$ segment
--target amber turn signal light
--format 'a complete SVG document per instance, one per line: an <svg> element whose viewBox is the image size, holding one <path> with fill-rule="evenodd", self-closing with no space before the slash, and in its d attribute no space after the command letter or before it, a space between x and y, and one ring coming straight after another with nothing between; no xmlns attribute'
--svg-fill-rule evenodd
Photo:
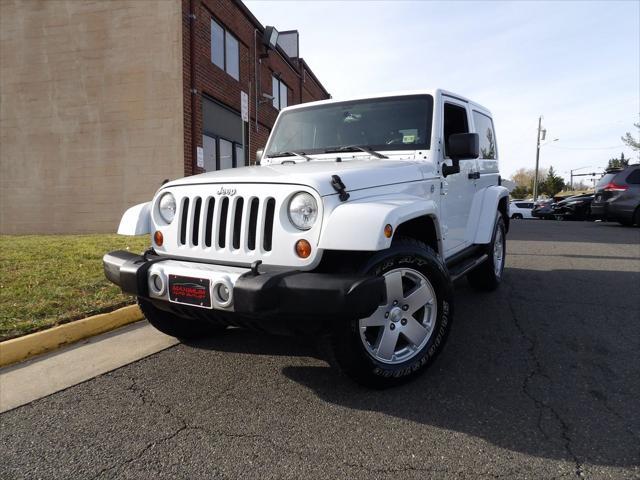
<svg viewBox="0 0 640 480"><path fill-rule="evenodd" d="M154 241L157 246L162 246L163 244L163 234L160 232L162 231L155 231L154 236Z"/></svg>
<svg viewBox="0 0 640 480"><path fill-rule="evenodd" d="M389 224L387 224L384 228L384 234L386 238L391 238L393 234L393 227Z"/></svg>
<svg viewBox="0 0 640 480"><path fill-rule="evenodd" d="M311 246L309 242L307 240L301 239L296 242L295 247L296 252L299 257L303 258L307 258L310 256L311 252Z"/></svg>

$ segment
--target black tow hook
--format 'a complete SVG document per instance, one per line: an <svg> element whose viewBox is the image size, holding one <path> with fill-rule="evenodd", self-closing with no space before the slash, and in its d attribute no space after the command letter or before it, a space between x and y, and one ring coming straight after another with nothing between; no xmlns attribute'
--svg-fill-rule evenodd
<svg viewBox="0 0 640 480"><path fill-rule="evenodd" d="M345 186L341 179L338 175L332 175L332 179L331 184L334 189L339 195L339 199L343 202L350 198L350 194L345 191Z"/></svg>
<svg viewBox="0 0 640 480"><path fill-rule="evenodd" d="M260 273L259 271L259 267L262 263L262 260L257 260L253 262L250 267L251 273L256 276L261 274Z"/></svg>

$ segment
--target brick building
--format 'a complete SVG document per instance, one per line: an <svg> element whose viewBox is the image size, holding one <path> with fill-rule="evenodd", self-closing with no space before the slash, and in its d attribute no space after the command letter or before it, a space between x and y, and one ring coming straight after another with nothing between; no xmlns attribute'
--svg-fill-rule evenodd
<svg viewBox="0 0 640 480"><path fill-rule="evenodd" d="M281 107L330 97L328 93L298 51L298 31L292 30L278 33L260 23L240 0L115 0L108 2L84 0L0 0L0 234L114 232L125 208L148 200L164 179L255 163L255 151L263 147ZM242 122L243 95L248 119Z"/></svg>

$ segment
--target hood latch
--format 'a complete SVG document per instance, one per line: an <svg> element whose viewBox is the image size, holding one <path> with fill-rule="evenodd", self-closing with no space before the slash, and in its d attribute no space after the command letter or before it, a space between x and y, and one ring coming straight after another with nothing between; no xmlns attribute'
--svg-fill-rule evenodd
<svg viewBox="0 0 640 480"><path fill-rule="evenodd" d="M338 175L332 175L332 179L331 184L334 189L339 195L339 199L343 202L350 198L350 194L345 191L345 186L341 179Z"/></svg>

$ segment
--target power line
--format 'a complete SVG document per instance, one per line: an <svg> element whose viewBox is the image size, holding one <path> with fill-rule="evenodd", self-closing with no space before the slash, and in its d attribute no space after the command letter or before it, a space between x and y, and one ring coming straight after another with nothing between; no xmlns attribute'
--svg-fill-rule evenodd
<svg viewBox="0 0 640 480"><path fill-rule="evenodd" d="M573 147L557 145L550 144L549 146L553 148L567 149L574 150L604 150L618 148L625 148L626 146L625 144L603 147Z"/></svg>

